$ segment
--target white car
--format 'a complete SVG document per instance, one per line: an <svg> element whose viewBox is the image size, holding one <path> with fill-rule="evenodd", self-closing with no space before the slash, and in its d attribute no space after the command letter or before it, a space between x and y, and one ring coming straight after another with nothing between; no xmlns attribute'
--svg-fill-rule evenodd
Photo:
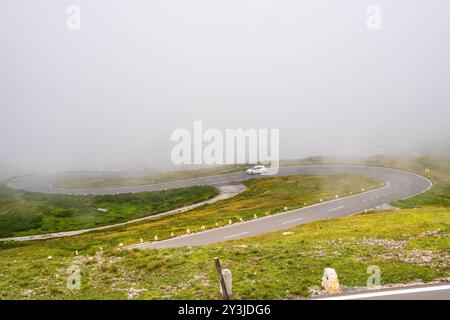
<svg viewBox="0 0 450 320"><path fill-rule="evenodd" d="M256 166L255 166L246 170L247 174L253 175L254 174L263 174L267 173L267 170L265 166L263 165L258 165Z"/></svg>

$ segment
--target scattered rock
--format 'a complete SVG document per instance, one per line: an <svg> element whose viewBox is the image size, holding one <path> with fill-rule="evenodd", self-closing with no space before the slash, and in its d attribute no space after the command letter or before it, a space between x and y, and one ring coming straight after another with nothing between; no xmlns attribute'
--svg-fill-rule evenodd
<svg viewBox="0 0 450 320"><path fill-rule="evenodd" d="M450 261L450 257L447 254L438 252L434 252L430 250L421 250L413 249L413 250L402 252L401 253L399 258L404 262L430 266L438 268L448 268L448 261Z"/></svg>
<svg viewBox="0 0 450 320"><path fill-rule="evenodd" d="M140 289L130 288L128 289L127 290L127 295L128 299L133 299L143 292L147 291L147 289Z"/></svg>
<svg viewBox="0 0 450 320"><path fill-rule="evenodd" d="M443 237L450 235L448 234L442 233L442 230L432 230L434 231L430 231L424 232L418 235L418 237L428 237L435 236L439 238L441 236L445 236Z"/></svg>
<svg viewBox="0 0 450 320"><path fill-rule="evenodd" d="M378 212L383 211L400 210L400 208L393 206L389 204L383 204L385 205L378 206L373 209L373 211L377 211Z"/></svg>
<svg viewBox="0 0 450 320"><path fill-rule="evenodd" d="M363 239L359 241L359 243L369 245L375 245L382 246L388 249L400 249L407 245L409 241L399 241L388 239L376 239L371 238L367 239Z"/></svg>
<svg viewBox="0 0 450 320"><path fill-rule="evenodd" d="M34 290L30 289L28 290L26 290L22 292L21 296L25 298L27 298L33 295L34 294Z"/></svg>

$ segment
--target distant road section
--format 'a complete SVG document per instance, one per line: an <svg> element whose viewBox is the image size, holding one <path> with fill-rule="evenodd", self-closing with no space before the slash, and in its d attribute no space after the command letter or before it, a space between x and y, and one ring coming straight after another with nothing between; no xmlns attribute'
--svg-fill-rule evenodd
<svg viewBox="0 0 450 320"><path fill-rule="evenodd" d="M403 199L423 192L431 188L432 183L424 177L411 172L388 168L350 165L305 165L297 166L281 167L277 176L294 175L327 175L344 173L369 176L384 181L386 185L377 189L313 205L271 216L256 219L223 227L155 242L140 243L129 247L131 248L163 248L204 245L242 238L294 227L294 226L314 221L354 214L388 204L394 200ZM15 179L9 182L9 187L35 192L74 194L110 194L152 191L198 185L209 185L216 186L238 184L242 181L251 178L260 178L260 176L250 176L244 172L236 172L212 176L148 185L95 189L62 189L53 187L55 181L60 179L61 175L45 175L27 176Z"/></svg>

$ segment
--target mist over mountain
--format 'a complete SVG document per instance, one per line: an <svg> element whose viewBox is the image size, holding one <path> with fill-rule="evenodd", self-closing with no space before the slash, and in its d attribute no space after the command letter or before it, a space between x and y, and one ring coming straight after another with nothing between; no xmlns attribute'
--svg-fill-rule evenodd
<svg viewBox="0 0 450 320"><path fill-rule="evenodd" d="M376 154L450 154L450 62L450 1L377 1L382 17L380 30L367 29L367 9L371 2L355 0L342 1L248 0L214 1L205 0L95 1L79 0L81 30L68 30L67 23L69 1L39 1L25 0L0 2L0 177L23 173L72 169L119 168L171 168L170 152L174 144L170 139L172 132L179 128L193 129L194 120L202 121L206 128L280 129L280 158L300 158L313 155L360 156Z"/></svg>

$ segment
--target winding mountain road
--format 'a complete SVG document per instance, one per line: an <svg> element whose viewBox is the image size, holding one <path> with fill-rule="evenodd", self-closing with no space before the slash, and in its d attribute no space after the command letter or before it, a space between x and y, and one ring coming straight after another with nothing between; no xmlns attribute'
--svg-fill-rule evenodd
<svg viewBox="0 0 450 320"><path fill-rule="evenodd" d="M301 174L310 175L325 175L345 173L368 176L384 181L385 185L377 189L335 199L330 201L319 203L272 216L268 216L227 226L159 241L135 244L127 248L162 248L204 245L242 238L289 228L302 224L314 221L355 214L388 204L392 201L407 198L426 191L432 187L432 183L426 178L411 172L391 168L349 165L303 165L284 167L280 168L277 176ZM197 185L207 185L220 186L238 184L242 181L252 177L259 178L260 176L250 176L244 172L231 173L170 182L147 185L111 188L91 189L63 189L54 187L56 181L61 178L61 174L25 176L9 181L9 187L35 192L72 194L76 195L91 194L110 194L153 191Z"/></svg>

